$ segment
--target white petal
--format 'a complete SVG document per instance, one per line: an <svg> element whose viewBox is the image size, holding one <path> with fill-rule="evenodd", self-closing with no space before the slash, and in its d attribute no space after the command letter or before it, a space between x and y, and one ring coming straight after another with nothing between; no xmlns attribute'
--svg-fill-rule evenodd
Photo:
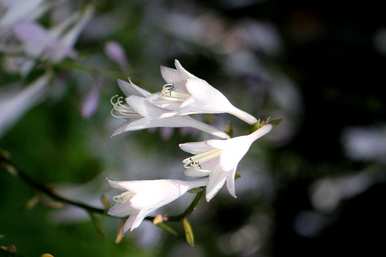
<svg viewBox="0 0 386 257"><path fill-rule="evenodd" d="M142 118L130 122L124 125L123 125L116 130L114 131L113 136L115 136L125 132L132 131L140 130L152 127L148 120L144 118Z"/></svg>
<svg viewBox="0 0 386 257"><path fill-rule="evenodd" d="M180 108L184 108L195 103L195 99L193 97L189 97L188 99L183 102L180 106Z"/></svg>
<svg viewBox="0 0 386 257"><path fill-rule="evenodd" d="M134 95L132 95L126 98L127 105L128 103L132 109L143 117L152 118L158 118L165 113L165 110L153 105L149 102L146 99L146 98Z"/></svg>
<svg viewBox="0 0 386 257"><path fill-rule="evenodd" d="M168 119L169 126L172 127L191 127L205 132L217 137L222 138L230 138L227 134L220 130L214 127L200 121L194 119L188 116L176 116L174 117L170 117L170 119Z"/></svg>
<svg viewBox="0 0 386 257"><path fill-rule="evenodd" d="M224 113L229 111L232 107L232 106L228 99L219 91L213 87L204 80L195 78L191 78L187 80L185 85L187 90L191 96L194 100L194 107L196 108L195 113ZM193 109L191 102L189 105L185 105L187 109ZM182 109L181 112L188 113L188 111ZM193 113L194 111L190 112Z"/></svg>
<svg viewBox="0 0 386 257"><path fill-rule="evenodd" d="M166 83L174 84L177 82L179 82L185 80L185 79L181 74L180 72L175 69L163 66L161 66L160 69L161 74Z"/></svg>
<svg viewBox="0 0 386 257"><path fill-rule="evenodd" d="M223 186L225 183L228 173L218 168L216 169L210 173L209 180L208 184L206 188L206 199L208 203L219 191Z"/></svg>
<svg viewBox="0 0 386 257"><path fill-rule="evenodd" d="M188 168L186 169L185 169L184 173L186 176L193 177L203 177L208 176L211 172L212 171L199 169L193 168Z"/></svg>
<svg viewBox="0 0 386 257"><path fill-rule="evenodd" d="M173 85L177 91L185 93L187 93L187 91L185 87L185 82L187 78L183 73L175 69L163 66L160 67L161 74L162 76L165 81L166 82Z"/></svg>
<svg viewBox="0 0 386 257"><path fill-rule="evenodd" d="M112 180L108 178L106 178L107 181L112 188L123 190L127 190L127 181L120 181Z"/></svg>
<svg viewBox="0 0 386 257"><path fill-rule="evenodd" d="M148 213L149 212L145 210L141 210L137 212L132 214L127 220L124 225L123 231L124 233L128 231L128 230L132 231L140 225L147 215Z"/></svg>
<svg viewBox="0 0 386 257"><path fill-rule="evenodd" d="M165 100L164 98L160 97L160 93L153 93L155 94L151 94L151 96L147 97L147 100L152 104L160 108L161 108L172 111L178 110L181 104L181 102Z"/></svg>
<svg viewBox="0 0 386 257"><path fill-rule="evenodd" d="M235 168L232 172L231 171L227 177L226 181L226 185L229 193L235 198L237 198L235 191L235 180L236 170Z"/></svg>
<svg viewBox="0 0 386 257"><path fill-rule="evenodd" d="M175 61L175 66L178 72L179 71L181 75L182 76L186 79L190 78L194 77L192 78L197 78L197 77L186 70L176 58Z"/></svg>
<svg viewBox="0 0 386 257"><path fill-rule="evenodd" d="M219 140L211 139L213 140L208 140L206 141L207 145L208 145L213 148L221 149L221 150L225 149L229 147L229 141L227 140Z"/></svg>
<svg viewBox="0 0 386 257"><path fill-rule="evenodd" d="M126 96L134 95L138 96L147 97L151 95L149 92L143 89L136 85L130 80L128 82L118 79L117 81L118 85L123 92Z"/></svg>
<svg viewBox="0 0 386 257"><path fill-rule="evenodd" d="M130 203L129 201L126 202L122 204L118 203L117 203L112 206L108 211L108 214L112 216L119 217L125 217L133 213L133 209L131 208Z"/></svg>
<svg viewBox="0 0 386 257"><path fill-rule="evenodd" d="M197 154L208 151L212 149L212 147L207 144L206 141L201 141L203 142L194 142L179 144L179 147L184 151L193 154Z"/></svg>
<svg viewBox="0 0 386 257"><path fill-rule="evenodd" d="M257 119L255 117L248 113L238 108L233 106L228 112L233 115L251 125L256 123L257 121Z"/></svg>
<svg viewBox="0 0 386 257"><path fill-rule="evenodd" d="M265 125L249 135L248 136L251 140L253 142L262 137L268 133L272 130L272 125L270 124L266 124L268 125Z"/></svg>
<svg viewBox="0 0 386 257"><path fill-rule="evenodd" d="M242 158L243 158L249 149L250 148L250 144L241 141L239 145L235 144L232 144L228 149L224 150L223 151L220 157L220 165L223 170L227 171L231 171L237 168L238 164Z"/></svg>
<svg viewBox="0 0 386 257"><path fill-rule="evenodd" d="M115 130L114 131L112 135L112 137L119 135L125 132L134 130L135 129L130 129L130 124L133 122L131 121L127 123L125 123L119 127Z"/></svg>

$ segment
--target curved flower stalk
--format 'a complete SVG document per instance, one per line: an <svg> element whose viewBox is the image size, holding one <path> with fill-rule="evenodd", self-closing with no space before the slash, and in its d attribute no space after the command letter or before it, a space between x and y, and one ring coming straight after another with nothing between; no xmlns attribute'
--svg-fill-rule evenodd
<svg viewBox="0 0 386 257"><path fill-rule="evenodd" d="M267 124L250 134L233 138L226 140L210 140L199 142L179 144L179 147L184 151L194 155L183 160L184 167L186 168L185 173L187 176L196 177L202 177L209 176L209 181L206 190L206 200L209 201L213 198L226 182L229 193L234 197L236 197L235 190L235 175L238 164L247 152L254 141L255 141L271 131L273 125Z"/></svg>
<svg viewBox="0 0 386 257"><path fill-rule="evenodd" d="M46 91L47 85L52 75L48 74L44 75L33 82L20 92L13 95L8 94L5 96L0 95L0 136L22 116L23 114L40 100Z"/></svg>
<svg viewBox="0 0 386 257"><path fill-rule="evenodd" d="M108 180L111 187L120 190L124 190L124 192L113 197L114 205L109 209L108 213L113 216L122 217L129 216L123 227L123 232L131 231L138 227L148 214L163 206L164 206L174 201L191 189L204 186L207 184L208 179L202 179L191 181L160 179L162 180L148 180L126 181L118 181Z"/></svg>
<svg viewBox="0 0 386 257"><path fill-rule="evenodd" d="M128 83L118 79L118 84L122 91L129 97L125 98L116 96L112 98L112 102L113 108L112 113L113 117L127 120L129 121L116 130L113 134L113 136L120 134L124 132L158 127L191 127L203 131L220 138L230 138L227 134L211 126L187 116L180 116L159 107L155 106L148 101L146 97L150 95L150 93L131 82Z"/></svg>
<svg viewBox="0 0 386 257"><path fill-rule="evenodd" d="M230 102L220 91L213 87L206 81L197 77L189 72L182 66L178 60L175 60L175 65L176 69L161 66L161 72L162 76L167 83L160 93L153 94L149 99L152 103L162 108L177 112L179 115L183 115L207 113L229 113L250 124L253 124L257 122L256 118L246 112L241 110L230 103Z"/></svg>

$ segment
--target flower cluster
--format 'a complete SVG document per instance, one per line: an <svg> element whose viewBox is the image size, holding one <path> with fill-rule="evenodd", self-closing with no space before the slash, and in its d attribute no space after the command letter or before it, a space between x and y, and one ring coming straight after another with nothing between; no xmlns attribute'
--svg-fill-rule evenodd
<svg viewBox="0 0 386 257"><path fill-rule="evenodd" d="M207 201L211 200L225 184L230 194L236 198L235 181L237 165L249 149L253 142L271 131L273 125L266 123L259 123L256 118L234 106L221 92L202 79L190 73L181 65L179 61L175 59L175 69L161 66L161 73L166 83L158 93L151 93L136 85L131 81L118 80L118 85L126 97L116 96L112 98L112 116L127 121L112 134L117 135L124 132L159 127L189 127L203 131L220 139L212 139L200 142L194 142L179 144L180 149L192 155L182 161L186 176L196 178L192 180L172 180L168 179L156 180L126 181L116 181L108 180L110 186L124 192L113 197L114 205L109 211L110 215L121 217L129 217L124 225L123 231L131 231L139 226L148 214L161 207L172 202L193 188L205 187ZM188 116L192 114L204 114L229 113L252 125L258 123L258 128L250 134L231 138L227 134L216 128Z"/></svg>
<svg viewBox="0 0 386 257"><path fill-rule="evenodd" d="M93 6L87 6L82 10L76 11L67 17L55 20L50 27L45 26L39 23L38 19L42 18L46 13L51 14L56 10L63 8L63 1L33 0L0 0L0 54L4 55L4 61L3 65L5 70L9 73L18 74L24 79L39 65L46 64L50 67L59 63L68 58L74 58L78 55L74 48L76 42L81 33L93 16L94 10ZM3 110L0 114L0 136L2 136L25 112L42 99L46 92L49 84L53 79L52 69L46 69L42 75L30 83L28 83L24 89L17 91L13 90L15 85L5 86L5 89L0 91L0 97L1 101L0 106Z"/></svg>

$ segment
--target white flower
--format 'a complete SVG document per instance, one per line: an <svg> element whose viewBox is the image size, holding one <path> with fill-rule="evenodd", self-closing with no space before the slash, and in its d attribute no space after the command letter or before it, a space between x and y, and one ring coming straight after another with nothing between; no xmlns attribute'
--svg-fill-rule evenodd
<svg viewBox="0 0 386 257"><path fill-rule="evenodd" d="M124 190L124 192L113 197L114 205L108 211L109 215L120 217L125 217L130 215L124 225L124 232L129 230L131 231L138 227L148 214L163 206L168 204L177 199L191 189L204 186L206 185L208 179L203 179L191 181L160 179L162 180L148 180L126 181L116 181L108 180L110 186L116 189Z"/></svg>
<svg viewBox="0 0 386 257"><path fill-rule="evenodd" d="M148 99L154 104L162 108L177 112L180 115L184 115L206 113L229 113L252 125L257 122L256 118L232 105L228 99L218 90L204 80L199 78L185 70L179 62L178 60L175 60L175 65L176 69L161 66L161 73L164 79L168 84L165 85L160 93L154 94Z"/></svg>
<svg viewBox="0 0 386 257"><path fill-rule="evenodd" d="M127 98L115 96L112 100L113 109L112 111L112 115L117 118L128 120L129 121L116 130L113 135L117 135L127 131L131 131L157 127L190 127L195 128L221 138L230 138L227 134L211 126L187 116L180 116L159 107L155 106L148 101L146 97L150 95L150 93L134 84L130 80L130 83L120 80L118 80L118 84L123 92L128 96Z"/></svg>
<svg viewBox="0 0 386 257"><path fill-rule="evenodd" d="M229 193L235 198L235 175L238 164L249 149L252 143L272 130L272 125L269 124L262 127L249 135L241 136L225 140L210 140L199 142L179 144L179 145L182 150L194 155L183 160L184 167L186 168L185 173L187 176L196 177L200 177L209 176L209 181L206 190L206 198L209 202L223 186L226 182Z"/></svg>
<svg viewBox="0 0 386 257"><path fill-rule="evenodd" d="M46 74L30 84L26 88L19 92L12 94L0 94L0 136L10 127L27 111L41 99L46 91L48 82L51 76L50 74Z"/></svg>

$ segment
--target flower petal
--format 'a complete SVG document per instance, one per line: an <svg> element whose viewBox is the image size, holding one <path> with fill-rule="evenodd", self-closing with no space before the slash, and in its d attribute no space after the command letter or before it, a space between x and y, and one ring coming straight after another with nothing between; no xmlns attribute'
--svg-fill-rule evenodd
<svg viewBox="0 0 386 257"><path fill-rule="evenodd" d="M117 203L112 206L108 211L108 214L112 216L121 217L125 217L133 213L133 210L130 205L131 205L129 201L126 202L122 204L118 203Z"/></svg>
<svg viewBox="0 0 386 257"><path fill-rule="evenodd" d="M235 168L232 172L231 171L227 177L226 181L226 185L229 193L235 198L237 198L235 191L235 180L236 170Z"/></svg>
<svg viewBox="0 0 386 257"><path fill-rule="evenodd" d="M130 216L127 220L124 225L123 230L124 233L128 231L128 230L132 231L140 225L145 218L149 212L146 210L140 210L130 215Z"/></svg>
<svg viewBox="0 0 386 257"><path fill-rule="evenodd" d="M247 123L252 125L253 123L254 125L257 121L257 119L255 117L248 113L234 106L228 111L228 112L241 120L242 120Z"/></svg>
<svg viewBox="0 0 386 257"><path fill-rule="evenodd" d="M225 183L226 179L228 175L228 172L221 170L223 169L217 168L211 172L209 176L209 180L208 184L206 188L206 199L208 203L219 191L223 186Z"/></svg>
<svg viewBox="0 0 386 257"><path fill-rule="evenodd" d="M175 69L164 66L161 66L160 69L161 74L166 83L174 84L177 82L179 82L185 80L185 79L181 74L180 72L179 72Z"/></svg>
<svg viewBox="0 0 386 257"><path fill-rule="evenodd" d="M36 57L42 54L47 46L53 42L54 38L40 25L34 22L28 22L24 23L17 24L14 28L14 32L17 39L23 44L24 50L27 54L31 56Z"/></svg>
<svg viewBox="0 0 386 257"><path fill-rule="evenodd" d="M181 75L182 76L186 79L191 78L197 78L197 77L186 70L176 58L175 61L175 66L178 72L179 71Z"/></svg>
<svg viewBox="0 0 386 257"><path fill-rule="evenodd" d="M127 104L139 114L143 117L152 118L158 118L163 114L165 113L165 110L153 105L149 102L143 97L135 95L132 95L126 98L126 100Z"/></svg>
<svg viewBox="0 0 386 257"><path fill-rule="evenodd" d="M188 168L186 169L185 169L184 173L186 176L193 177L203 177L207 176L212 172L208 170L207 170L192 168Z"/></svg>
<svg viewBox="0 0 386 257"><path fill-rule="evenodd" d="M207 141L203 141L201 142L191 142L187 143L179 144L180 149L186 152L193 154L197 154L208 151L212 149L212 147L205 142Z"/></svg>
<svg viewBox="0 0 386 257"><path fill-rule="evenodd" d="M130 80L127 82L123 80L118 79L117 82L119 87L126 96L134 95L138 96L147 97L151 95L149 92L144 89L141 88L135 84Z"/></svg>
<svg viewBox="0 0 386 257"><path fill-rule="evenodd" d="M9 8L5 14L1 17L0 22L0 27L4 27L11 26L21 21L32 19L31 14L36 12L36 10L43 8L44 8L41 4L42 0L30 0L28 1L13 1L15 2L11 4L10 3Z"/></svg>

